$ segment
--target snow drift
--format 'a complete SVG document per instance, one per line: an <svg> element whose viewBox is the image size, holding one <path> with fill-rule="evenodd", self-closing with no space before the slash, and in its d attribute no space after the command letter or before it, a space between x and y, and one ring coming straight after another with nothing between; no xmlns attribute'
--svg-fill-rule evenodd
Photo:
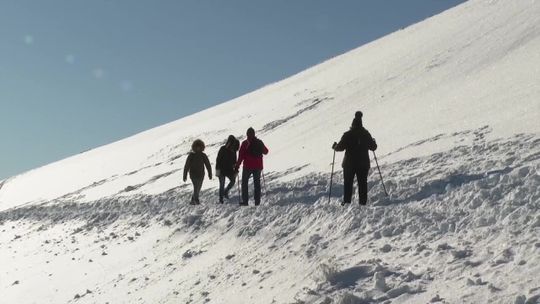
<svg viewBox="0 0 540 304"><path fill-rule="evenodd" d="M215 107L171 123L3 181L0 194L0 255L3 265L0 275L0 290L7 303L98 303L177 303L372 303L465 302L536 303L540 298L539 262L540 202L540 3L536 1L476 1L468 2L446 12L330 60L284 80ZM238 208L234 195L226 206L215 205L217 182L206 180L200 208L186 205L191 185L181 183L181 171L192 139L203 138L211 160L229 133L240 136L252 125L272 151L265 161L266 191L261 208ZM379 143L378 155L391 197L384 197L377 174L370 174L369 207L339 207L340 171L335 196L328 204L327 192L332 153L330 145L346 131L357 109L364 111L364 124Z"/></svg>

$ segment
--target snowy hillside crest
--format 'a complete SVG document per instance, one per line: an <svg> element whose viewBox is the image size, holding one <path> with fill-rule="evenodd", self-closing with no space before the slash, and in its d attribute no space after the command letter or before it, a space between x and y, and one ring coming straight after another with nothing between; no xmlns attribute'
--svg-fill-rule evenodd
<svg viewBox="0 0 540 304"><path fill-rule="evenodd" d="M540 2L527 0L509 1L472 1L330 60L294 76L218 106L168 124L0 182L0 294L6 303L432 303L540 303L540 85ZM182 182L183 165L193 139L202 138L213 165L218 150L230 133L240 137L252 125L271 152L265 159L265 193L260 207L239 207L236 187L227 204L217 205L217 181L205 180L200 206L190 206L191 184ZM331 144L347 131L357 109L364 113L364 125L378 142L377 155L390 197L385 196L377 170L370 171L368 205L340 206L343 190L342 155L338 153L332 199L327 201L332 158Z"/></svg>

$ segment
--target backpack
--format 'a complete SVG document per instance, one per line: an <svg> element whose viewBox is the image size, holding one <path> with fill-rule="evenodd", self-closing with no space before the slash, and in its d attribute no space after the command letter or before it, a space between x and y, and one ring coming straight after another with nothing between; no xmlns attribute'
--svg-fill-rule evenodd
<svg viewBox="0 0 540 304"><path fill-rule="evenodd" d="M360 152L368 150L372 150L376 149L376 144L375 142L367 130L363 129L361 131L353 135L353 140L352 144L350 148L356 151Z"/></svg>
<svg viewBox="0 0 540 304"><path fill-rule="evenodd" d="M250 143L247 149L248 153L253 156L256 157L260 157L263 155L264 145L264 144L260 139L254 138Z"/></svg>

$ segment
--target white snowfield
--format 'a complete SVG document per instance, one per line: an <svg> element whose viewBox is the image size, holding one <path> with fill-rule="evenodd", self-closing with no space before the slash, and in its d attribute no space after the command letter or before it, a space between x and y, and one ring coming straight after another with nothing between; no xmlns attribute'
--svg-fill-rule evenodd
<svg viewBox="0 0 540 304"><path fill-rule="evenodd" d="M0 182L0 303L431 303L540 303L540 0L472 0L448 11L332 59L282 81L191 116ZM241 137L251 125L271 151L265 159L265 186L262 206L239 208L236 189L226 205L217 205L217 180L205 180L201 206L188 206L191 184L181 182L183 166L192 141L199 137L207 143L207 153L212 161L229 134ZM340 206L342 191L341 154L337 157L332 200L327 201L332 155L331 145L348 129L357 109L364 113L364 125L378 141L377 153L390 197L385 196L376 169L369 176L369 206Z"/></svg>

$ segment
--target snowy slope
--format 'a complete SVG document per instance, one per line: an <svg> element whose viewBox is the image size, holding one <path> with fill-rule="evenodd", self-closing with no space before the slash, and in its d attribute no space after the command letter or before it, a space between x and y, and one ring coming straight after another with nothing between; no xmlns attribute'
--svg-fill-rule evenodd
<svg viewBox="0 0 540 304"><path fill-rule="evenodd" d="M521 0L513 1L471 1L269 86L196 114L108 145L5 180L0 190L0 258L4 263L0 273L0 291L7 303L130 303L206 303L363 303L376 302L419 303L443 301L451 303L535 303L540 297L540 212L540 1ZM203 207L186 206L191 185L181 183L181 170L192 139L203 138L212 161L228 134L241 135L252 125L271 150L265 161L266 193L261 208L238 208L235 204L216 206L216 181L206 181ZM337 176L336 196L328 205L327 192L332 152L330 145L348 128L356 110L364 111L364 123L379 143L378 153L391 198L384 197L377 174L370 174L370 208L339 207L341 175Z"/></svg>
<svg viewBox="0 0 540 304"><path fill-rule="evenodd" d="M0 192L0 208L4 209L24 203L55 199L70 193L78 200L88 201L121 193L127 186L144 185L135 192L156 194L178 186L180 172L174 171L182 168L188 148L193 138L202 137L210 147L209 152L212 157L228 134L242 135L250 125L256 128L272 150L267 162L269 171L283 171L293 167L307 165L304 171L329 171L329 153L325 150L350 124L352 112L361 108L365 115L365 123L382 145L379 154L386 154L412 143L440 134L472 129L488 125L493 129L492 137L513 135L519 132L535 132L540 128L538 107L539 86L537 82L540 63L539 13L537 1L473 1L443 14L338 57L283 81L197 114L118 142L27 173L9 180ZM416 155L417 151L396 155L401 158ZM170 174L153 183L151 178Z"/></svg>

